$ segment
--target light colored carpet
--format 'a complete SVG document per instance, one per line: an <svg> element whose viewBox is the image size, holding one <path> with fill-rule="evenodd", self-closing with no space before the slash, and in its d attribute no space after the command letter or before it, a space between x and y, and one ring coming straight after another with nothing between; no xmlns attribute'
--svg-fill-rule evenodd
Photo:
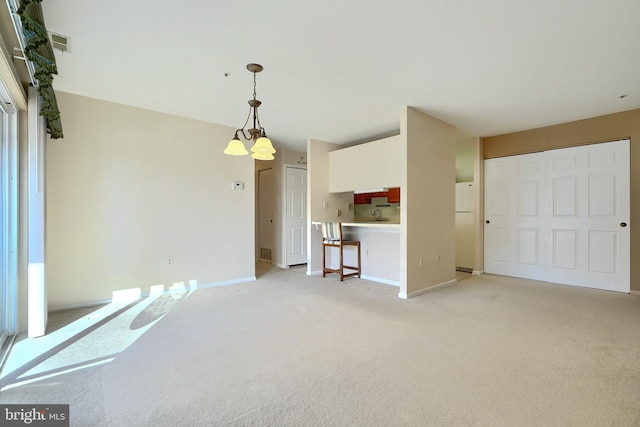
<svg viewBox="0 0 640 427"><path fill-rule="evenodd" d="M305 276L304 269L281 270L260 265L257 282L199 290L171 301L148 301L112 309L104 320L82 318L68 326L72 329L87 321L91 332L69 332L58 346L40 339L47 351L34 362L13 360L0 381L2 403L70 403L72 426L426 426L640 426L640 297L489 275L469 277L459 283L406 301L398 299L395 287L357 279L338 280L334 274L326 278ZM38 349L37 340L23 340L23 348ZM98 352L109 340L115 350ZM34 382L19 385L26 377ZM83 359L82 350L92 355Z"/></svg>

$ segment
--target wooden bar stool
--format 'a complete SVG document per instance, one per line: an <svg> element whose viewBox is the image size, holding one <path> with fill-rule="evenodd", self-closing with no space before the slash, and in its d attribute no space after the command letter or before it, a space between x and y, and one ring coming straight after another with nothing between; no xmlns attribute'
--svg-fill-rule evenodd
<svg viewBox="0 0 640 427"><path fill-rule="evenodd" d="M345 277L357 276L359 279L361 272L361 258L360 241L347 241L343 240L342 227L341 223L324 222L326 223L322 223L323 245L323 277L325 277L327 273L336 273L340 275L340 280L343 281ZM339 255L340 263L339 268L335 269L329 268L326 265L326 247L332 248L331 247L339 248ZM352 266L344 265L343 259L344 255L343 250L345 246L354 246L357 250L357 266ZM353 272L345 274L343 269L356 270Z"/></svg>

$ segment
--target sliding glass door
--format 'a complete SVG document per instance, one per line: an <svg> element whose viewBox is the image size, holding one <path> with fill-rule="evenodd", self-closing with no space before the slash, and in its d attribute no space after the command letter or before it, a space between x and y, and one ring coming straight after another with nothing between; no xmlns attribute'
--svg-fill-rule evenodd
<svg viewBox="0 0 640 427"><path fill-rule="evenodd" d="M18 227L17 223L18 205L18 182L17 151L18 147L17 138L17 113L1 81L0 82L0 350L4 347L9 337L15 334L16 324L17 261L17 249Z"/></svg>

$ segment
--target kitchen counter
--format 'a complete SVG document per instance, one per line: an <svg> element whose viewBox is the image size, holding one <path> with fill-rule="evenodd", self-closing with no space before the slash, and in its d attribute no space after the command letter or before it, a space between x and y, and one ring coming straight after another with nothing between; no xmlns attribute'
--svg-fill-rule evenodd
<svg viewBox="0 0 640 427"><path fill-rule="evenodd" d="M387 221L361 221L363 222L342 223L343 226L348 227L373 227L380 228L378 227L385 228L399 228L400 225L401 224Z"/></svg>
<svg viewBox="0 0 640 427"><path fill-rule="evenodd" d="M362 278L395 286L400 286L400 224L387 221L370 221L368 222L356 222L342 223L345 240L356 240L361 242L361 254ZM345 254L344 264L349 265L355 265L354 252L348 250ZM321 229L321 222L312 222L317 231Z"/></svg>
<svg viewBox="0 0 640 427"><path fill-rule="evenodd" d="M373 221L359 222L342 223L342 227L365 227L382 228L395 229L399 229L400 225L401 224L387 221L377 221ZM322 222L312 222L312 224L319 228Z"/></svg>

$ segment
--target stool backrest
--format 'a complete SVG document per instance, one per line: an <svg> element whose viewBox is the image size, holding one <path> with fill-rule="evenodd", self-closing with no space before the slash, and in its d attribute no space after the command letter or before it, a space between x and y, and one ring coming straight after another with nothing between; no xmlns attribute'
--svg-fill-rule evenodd
<svg viewBox="0 0 640 427"><path fill-rule="evenodd" d="M342 236L341 223L329 222L322 222L322 228L323 242L328 243L338 243L342 241Z"/></svg>

